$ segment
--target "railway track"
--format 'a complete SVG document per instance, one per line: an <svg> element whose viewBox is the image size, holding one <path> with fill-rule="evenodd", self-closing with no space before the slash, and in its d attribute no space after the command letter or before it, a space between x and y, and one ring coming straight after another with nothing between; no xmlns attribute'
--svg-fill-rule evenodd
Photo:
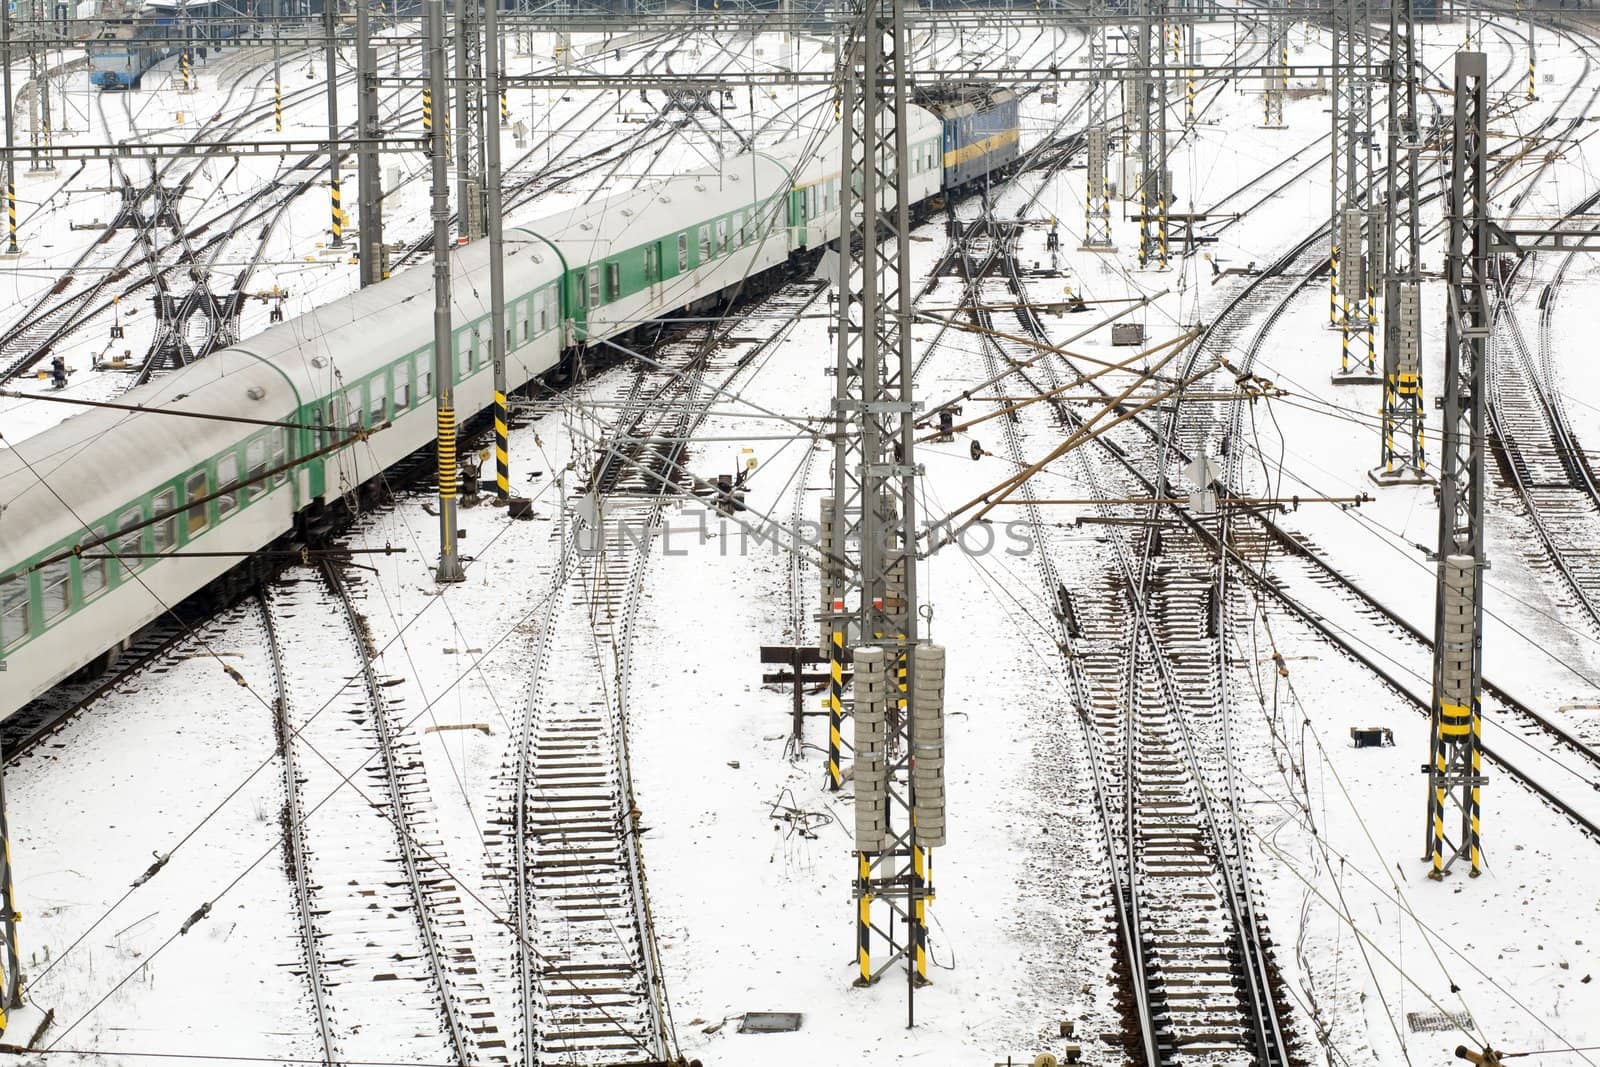
<svg viewBox="0 0 1600 1067"><path fill-rule="evenodd" d="M684 468L688 442L713 401L757 355L788 334L796 316L820 297L820 285L792 284L754 306L763 313L739 324L739 337L699 330L667 346L657 357L663 370L637 370L620 399L621 407L587 472L581 500L597 502L588 519L572 524L531 640L529 687L503 777L505 796L500 825L491 829L491 863L508 881L516 943L508 974L524 1020L515 1062L613 1064L665 1059L671 1036L639 846L640 814L634 805L627 747L633 631L652 540L671 502L698 488Z"/></svg>
<svg viewBox="0 0 1600 1067"><path fill-rule="evenodd" d="M1086 449L1075 452L1076 479L1091 493L1111 532L1105 540L1109 578L1073 595L1060 580L1049 546L1051 539L1029 484L1013 497L1032 529L1041 584L1056 605L1056 627L1089 743L1098 809L1107 841L1112 891L1123 950L1128 997L1145 1063L1289 1063L1288 1040L1271 983L1266 928L1255 912L1243 834L1236 822L1222 640L1215 614L1217 595L1205 559L1167 556L1146 507L1114 502L1142 492L1126 475L1110 488ZM994 329L988 307L1025 290L1012 248L1015 232L986 220L979 224L993 278L976 269L967 272L969 311L981 327ZM1060 387L1050 362L1018 370L1037 350L991 333L983 334L988 377L1015 378L1038 394ZM1000 418L1008 460L1018 470L1026 465L1016 412ZM1030 337L1048 343L1032 314L1018 310L1018 326ZM1159 463L1158 444L1123 457L1134 463Z"/></svg>
<svg viewBox="0 0 1600 1067"><path fill-rule="evenodd" d="M432 807L420 757L412 743L401 739L346 579L327 563L297 567L261 592L258 602L273 661L276 724L284 767L286 860L294 890L318 1042L327 1064L363 1059L469 1062L503 1055L504 1046L477 981L472 940L461 928L461 903L439 847L422 837ZM295 663L293 680L283 667Z"/></svg>

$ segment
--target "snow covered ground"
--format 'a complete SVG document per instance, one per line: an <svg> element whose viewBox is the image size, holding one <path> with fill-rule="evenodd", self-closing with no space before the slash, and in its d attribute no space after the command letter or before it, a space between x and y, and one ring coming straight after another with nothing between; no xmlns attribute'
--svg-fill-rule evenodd
<svg viewBox="0 0 1600 1067"><path fill-rule="evenodd" d="M816 571L687 503L670 511L651 559L635 633L628 737L652 912L678 1046L708 1063L992 1063L1061 1049L1059 1022L1073 1020L1088 1063L1124 1061L1107 862L1077 718L1034 557L940 552L918 577L932 638L947 646L950 843L935 854L931 986L916 993L916 1028L907 1029L901 981L855 990L850 797L821 788L825 719L808 718L804 752L789 749L789 691L761 685L757 645L815 642ZM1600 904L1589 887L1598 844L1491 767L1484 794L1485 876L1429 882L1420 859L1427 720L1275 605L1241 598L1230 660L1246 826L1301 1052L1329 1062L1442 1063L1464 1035L1411 1025L1410 1012L1470 1012L1472 1037L1515 1052L1600 1045L1593 945L1600 942ZM60 1048L275 1057L316 1054L290 887L277 842L283 796L258 619L244 608L214 620L194 647L106 701L6 772L32 1006L16 1015L8 1039L24 1038L48 1008ZM529 408L511 440L516 487L534 500L534 521L514 524L489 506L463 511L469 580L440 592L431 577L435 523L426 497L409 496L361 521L351 540L407 550L377 561L356 595L426 773L436 849L464 891L460 920L495 988L506 904L489 841L516 712L530 690L529 644L559 553L564 500L630 369L619 366L574 393ZM1255 369L1290 393L1257 415L1247 463L1259 492L1377 496L1357 510L1308 505L1282 519L1402 617L1431 629L1434 504L1428 488L1374 489L1376 389L1330 385L1338 338L1324 328L1326 289L1314 283L1276 323ZM1218 240L1205 249L1218 270L1270 262L1327 216L1326 97L1297 84L1281 130L1261 129L1257 82L1202 89L1198 123L1174 139L1176 210L1210 213ZM704 479L754 460L751 512L814 520L832 456L816 432L829 409L833 344L824 318L805 318L712 409L687 462ZM1592 630L1554 584L1507 492L1493 494L1485 671L1516 697L1600 741L1600 657ZM1021 178L999 193L998 214L1060 220L1062 275L1032 282L1037 300L1067 289L1092 301L1161 295L1137 317L1159 341L1211 317L1234 285L1197 254L1164 271L1137 269L1134 208L1114 207L1115 254L1080 254L1083 171ZM319 186L290 205L254 285L289 289L289 314L355 285L349 258L320 255L328 206ZM506 157L576 155L627 135L634 101L554 99L540 90L512 94L513 121L528 121L530 149L504 131ZM113 194L56 195L24 229L29 258L5 266L14 303L40 293L93 236L65 223L106 216ZM1596 274L1580 256L1555 307L1552 349L1579 440L1600 438L1600 406L1585 341ZM1540 35L1541 100L1495 120L1505 134L1584 114L1600 73L1570 40ZM964 440L921 448L928 515L939 515L1007 474L1002 458L971 460ZM1108 574L1103 538L1067 507L1049 509L1048 550L1067 586L1093 590ZM1519 213L1557 215L1596 191L1590 138L1551 165ZM975 337L950 334L917 379L924 396L941 399L985 378ZM969 55L1065 56L1082 38L1025 32L954 42ZM1513 104L1524 68L1515 26L1478 34ZM731 62L831 63L815 42L766 37ZM1064 87L1058 104L1026 103L1024 141L1078 122L1079 92ZM388 217L400 238L426 229L425 176L400 185ZM220 207L272 177L273 163L248 160L205 184ZM121 377L86 369L102 338L73 348L73 396L113 396ZM1430 396L1441 379L1442 286L1424 292ZM805 1013L795 1035L738 1034L737 1016L762 1009ZM6 434L20 434L61 417L54 405L2 402ZM653 159L660 172L701 164L719 146L700 136ZM1028 454L1056 444L1061 431L1037 408L1018 426ZM1445 24L1423 34L1427 61L1445 72L1462 27ZM201 77L253 89L264 70L224 57ZM919 228L912 256L924 275L946 247L942 225ZM796 101L760 95L737 116L751 133ZM295 104L284 134L322 135L319 97ZM832 101L810 98L764 137L824 121ZM607 181L599 174L523 209L536 218ZM142 129L184 106L161 87L144 93ZM1394 748L1352 749L1349 726L1393 728ZM1296 25L1293 55L1323 61L1327 35ZM1051 495L1087 495L1073 465L1048 471ZM332 691L345 679L305 666L303 692ZM1022 237L1023 258L1048 261L1040 224ZM1118 353L1100 333L1070 346L1095 359ZM1233 49L1231 31L1202 30L1208 58ZM1340 620L1337 593L1291 589ZM947 308L960 290L947 278L923 302ZM1225 220L1303 169L1306 174L1237 220ZM128 887L160 852L173 859L144 886ZM501 1033L512 1033L511 1001L491 995ZM49 197L60 177L24 184L23 199ZM528 70L552 45L537 37L521 57ZM1046 321L1063 338L1089 315ZM264 324L267 305L250 305L245 332ZM414 100L387 104L414 127ZM211 914L181 934L182 923L210 900ZM1441 245L1431 241L1423 260L1437 272ZM421 159L400 158L403 176L420 175ZM637 157L609 180L635 180ZM973 431L994 452L1000 430ZM1244 186L1285 158L1275 178ZM304 82L304 55L285 66Z"/></svg>

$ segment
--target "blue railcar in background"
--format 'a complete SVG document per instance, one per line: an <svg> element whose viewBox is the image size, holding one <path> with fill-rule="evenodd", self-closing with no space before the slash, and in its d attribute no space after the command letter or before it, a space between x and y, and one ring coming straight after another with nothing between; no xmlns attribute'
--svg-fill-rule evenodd
<svg viewBox="0 0 1600 1067"><path fill-rule="evenodd" d="M950 191L959 190L994 173L1004 171L1017 160L1019 153L1018 99L1013 91L977 85L946 85L917 91L917 103L935 113L943 124L943 187Z"/></svg>
<svg viewBox="0 0 1600 1067"><path fill-rule="evenodd" d="M184 4L175 0L147 0L135 10L106 17L101 37L87 42L90 85L105 88L139 89L143 75L160 62L179 53L188 38L192 61L206 56L208 48L248 30L243 12L225 0L196 0Z"/></svg>

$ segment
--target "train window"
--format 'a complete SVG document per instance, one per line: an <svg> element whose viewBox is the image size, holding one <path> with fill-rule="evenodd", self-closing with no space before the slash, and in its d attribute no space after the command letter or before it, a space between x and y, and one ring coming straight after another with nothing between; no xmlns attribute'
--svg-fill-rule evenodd
<svg viewBox="0 0 1600 1067"><path fill-rule="evenodd" d="M589 307L599 307L601 303L600 278L600 270L598 265L589 267L587 280Z"/></svg>
<svg viewBox="0 0 1600 1067"><path fill-rule="evenodd" d="M456 372L458 380L470 375L472 367L472 353L473 335L471 331L462 331L457 337L457 359Z"/></svg>
<svg viewBox="0 0 1600 1067"><path fill-rule="evenodd" d="M265 437L257 437L247 443L245 457L248 484L241 488L240 493L243 502L247 503L265 490L263 475L267 467L267 442Z"/></svg>
<svg viewBox="0 0 1600 1067"><path fill-rule="evenodd" d="M616 300L621 296L620 263L612 261L606 264L607 280L607 299Z"/></svg>
<svg viewBox="0 0 1600 1067"><path fill-rule="evenodd" d="M107 550L106 545L94 543L103 539L105 532L103 528L93 528L80 542L81 551L88 554L79 556L80 563L81 594L85 601L103 591L108 583L108 561L105 557Z"/></svg>
<svg viewBox="0 0 1600 1067"><path fill-rule="evenodd" d="M728 242L729 238L729 222L725 217L716 221L716 230L717 246L719 254L725 254L729 246Z"/></svg>
<svg viewBox="0 0 1600 1067"><path fill-rule="evenodd" d="M175 546L177 538L176 499L176 491L169 488L156 495L153 502L153 516L164 516L152 524L154 552L161 553L168 551Z"/></svg>
<svg viewBox="0 0 1600 1067"><path fill-rule="evenodd" d="M549 291L545 290L536 295L537 320L535 333L542 334L550 328L549 314L551 302L549 298Z"/></svg>
<svg viewBox="0 0 1600 1067"><path fill-rule="evenodd" d="M0 585L0 648L10 648L29 635L31 629L29 617L28 578L24 575L11 575L9 580Z"/></svg>
<svg viewBox="0 0 1600 1067"><path fill-rule="evenodd" d="M755 212L752 211L748 213L741 212L739 218L739 226L738 241L741 246L749 244L751 240L751 223Z"/></svg>
<svg viewBox="0 0 1600 1067"><path fill-rule="evenodd" d="M644 278L647 284L658 281L660 277L659 256L659 249L657 245L652 243L644 248Z"/></svg>
<svg viewBox="0 0 1600 1067"><path fill-rule="evenodd" d="M431 362L425 362L418 378L417 396L419 402L426 399L432 395L432 383L433 375Z"/></svg>
<svg viewBox="0 0 1600 1067"><path fill-rule="evenodd" d="M119 532L115 545L115 551L119 559L119 580L126 578L143 565L142 552L142 529L138 528L142 522L143 515L140 509L136 507L123 513L118 520L117 527Z"/></svg>
<svg viewBox="0 0 1600 1067"><path fill-rule="evenodd" d="M237 455L232 452L219 458L217 462L217 477L218 489L224 493L217 499L219 521L237 507L237 492L225 491L237 482L239 465Z"/></svg>
<svg viewBox="0 0 1600 1067"><path fill-rule="evenodd" d="M394 409L397 413L409 409L411 388L410 381L411 368L408 361L393 368L394 381L393 396Z"/></svg>
<svg viewBox="0 0 1600 1067"><path fill-rule="evenodd" d="M530 324L529 307L527 302L518 303L516 317L517 327L516 331L521 342L526 342L530 336Z"/></svg>
<svg viewBox="0 0 1600 1067"><path fill-rule="evenodd" d="M208 522L207 508L205 503L193 503L208 495L209 478L205 470L193 472L184 482L185 500L190 503L186 515L186 536L192 539L204 530Z"/></svg>
<svg viewBox="0 0 1600 1067"><path fill-rule="evenodd" d="M268 440L269 452L269 467L274 468L281 468L286 465L288 456L287 431L283 430L273 430ZM279 469L271 477L271 481L274 486L282 485L288 479L288 471Z"/></svg>
<svg viewBox="0 0 1600 1067"><path fill-rule="evenodd" d="M66 559L42 567L40 571L40 602L43 621L47 624L65 613L70 605L69 563Z"/></svg>
<svg viewBox="0 0 1600 1067"><path fill-rule="evenodd" d="M688 237L686 233L680 233L677 238L678 244L678 268L680 272L688 269Z"/></svg>
<svg viewBox="0 0 1600 1067"><path fill-rule="evenodd" d="M382 425L387 419L388 398L386 384L386 380L382 376L372 379L369 384L368 425L374 427Z"/></svg>
<svg viewBox="0 0 1600 1067"><path fill-rule="evenodd" d="M699 261L703 263L711 258L711 230L709 225L701 225L698 229L698 241Z"/></svg>

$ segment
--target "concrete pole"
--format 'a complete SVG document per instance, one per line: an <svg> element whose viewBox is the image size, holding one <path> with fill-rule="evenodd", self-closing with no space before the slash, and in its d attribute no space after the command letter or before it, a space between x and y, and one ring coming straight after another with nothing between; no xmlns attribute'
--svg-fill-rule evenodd
<svg viewBox="0 0 1600 1067"><path fill-rule="evenodd" d="M496 471L496 500L508 504L510 497L509 483L508 408L506 367L507 333L504 285L501 171L501 124L485 120L483 128L486 151L487 221L490 246L490 283ZM487 0L484 10L486 76L485 101L502 101L500 43L497 39L497 9L500 0Z"/></svg>
<svg viewBox="0 0 1600 1067"><path fill-rule="evenodd" d="M343 247L343 214L341 202L339 133L337 91L336 15L338 7L337 0L326 0L323 19L326 36L326 67L331 221L331 248Z"/></svg>
<svg viewBox="0 0 1600 1067"><path fill-rule="evenodd" d="M460 582L465 578L457 550L457 514L456 423L453 402L454 367L450 302L451 281L449 212L448 155L443 122L435 122L431 134L433 250L435 287L433 374L435 381L440 532L440 557L435 579L439 582ZM443 101L446 82L444 63L443 0L425 0L429 59L429 73L434 99Z"/></svg>

